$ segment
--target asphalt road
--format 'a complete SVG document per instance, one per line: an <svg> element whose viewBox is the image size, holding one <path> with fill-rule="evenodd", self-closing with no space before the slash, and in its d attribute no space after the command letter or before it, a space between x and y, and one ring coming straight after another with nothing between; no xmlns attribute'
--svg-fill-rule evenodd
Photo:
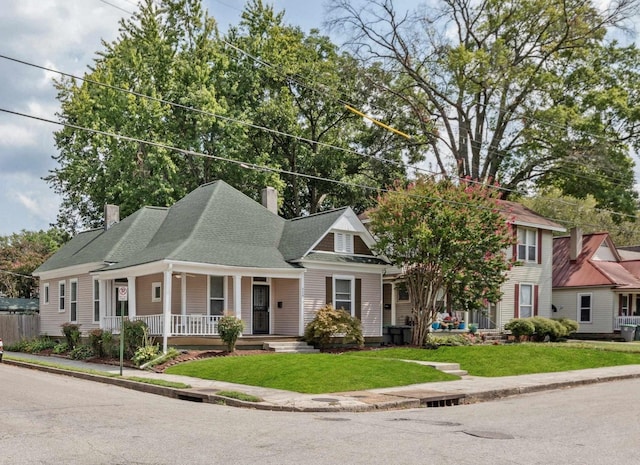
<svg viewBox="0 0 640 465"><path fill-rule="evenodd" d="M37 464L278 464L341 464L431 464L479 465L486 464L640 464L640 380L618 381L558 391L545 392L480 404L452 407L366 413L299 413L258 411L176 400L102 384L0 364L0 465Z"/></svg>

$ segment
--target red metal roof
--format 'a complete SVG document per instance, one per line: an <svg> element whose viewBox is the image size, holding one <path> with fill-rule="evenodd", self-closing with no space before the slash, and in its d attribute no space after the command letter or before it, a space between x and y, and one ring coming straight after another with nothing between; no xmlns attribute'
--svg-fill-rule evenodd
<svg viewBox="0 0 640 465"><path fill-rule="evenodd" d="M601 245L606 241L611 249L614 256L618 257L617 251L610 240L607 233L583 234L582 241L582 250L576 260L570 260L570 237L554 237L553 252L553 287L569 287L608 286L629 289L640 289L640 280L630 268L640 270L640 264L635 261L612 261L594 260L593 256Z"/></svg>

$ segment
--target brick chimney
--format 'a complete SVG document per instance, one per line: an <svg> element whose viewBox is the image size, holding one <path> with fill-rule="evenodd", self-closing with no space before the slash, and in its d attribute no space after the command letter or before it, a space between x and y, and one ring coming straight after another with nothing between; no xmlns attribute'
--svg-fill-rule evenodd
<svg viewBox="0 0 640 465"><path fill-rule="evenodd" d="M106 204L104 208L104 229L105 231L111 228L114 224L118 223L120 219L119 210L119 205L114 205Z"/></svg>
<svg viewBox="0 0 640 465"><path fill-rule="evenodd" d="M569 256L571 261L575 261L579 256L581 252L582 248L582 230L578 227L573 227L570 231L570 235Z"/></svg>
<svg viewBox="0 0 640 465"><path fill-rule="evenodd" d="M266 208L273 213L277 215L278 213L278 197L277 190L272 187L267 187L262 190L262 205Z"/></svg>

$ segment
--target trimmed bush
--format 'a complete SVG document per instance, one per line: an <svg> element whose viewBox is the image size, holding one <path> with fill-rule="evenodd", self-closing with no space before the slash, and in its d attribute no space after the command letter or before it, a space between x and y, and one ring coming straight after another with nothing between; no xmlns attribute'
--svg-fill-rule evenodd
<svg viewBox="0 0 640 465"><path fill-rule="evenodd" d="M227 315L222 317L218 323L218 332L222 340L226 345L229 352L234 352L237 339L244 329L244 322L232 315Z"/></svg>
<svg viewBox="0 0 640 465"><path fill-rule="evenodd" d="M327 346L330 342L332 337L339 335L344 337L344 343L355 343L359 346L364 346L364 339L360 321L342 309L338 310L331 305L326 305L318 310L314 319L305 328L304 340L314 345L322 348Z"/></svg>
<svg viewBox="0 0 640 465"><path fill-rule="evenodd" d="M537 316L528 319L534 324L536 340L541 341L545 340L548 336L551 341L555 341L562 337L566 336L567 332L564 326L557 321L542 317Z"/></svg>
<svg viewBox="0 0 640 465"><path fill-rule="evenodd" d="M564 326L566 332L565 336L571 335L572 334L578 331L579 327L579 323L577 321L566 318L554 318L553 320L558 322L559 323L563 326Z"/></svg>
<svg viewBox="0 0 640 465"><path fill-rule="evenodd" d="M80 325L72 323L68 323L61 324L62 332L66 340L68 347L72 350L78 345L80 341L81 335Z"/></svg>
<svg viewBox="0 0 640 465"><path fill-rule="evenodd" d="M522 336L529 336L533 335L535 331L535 327L533 323L530 319L521 319L513 319L504 326L505 330L509 330L519 341Z"/></svg>

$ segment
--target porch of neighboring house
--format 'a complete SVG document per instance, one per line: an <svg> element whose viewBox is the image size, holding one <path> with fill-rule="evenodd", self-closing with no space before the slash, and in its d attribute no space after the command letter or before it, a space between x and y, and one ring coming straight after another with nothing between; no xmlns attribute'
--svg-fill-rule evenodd
<svg viewBox="0 0 640 465"><path fill-rule="evenodd" d="M640 325L640 294L623 292L617 295L618 310L613 318L613 331L620 331L622 325Z"/></svg>

